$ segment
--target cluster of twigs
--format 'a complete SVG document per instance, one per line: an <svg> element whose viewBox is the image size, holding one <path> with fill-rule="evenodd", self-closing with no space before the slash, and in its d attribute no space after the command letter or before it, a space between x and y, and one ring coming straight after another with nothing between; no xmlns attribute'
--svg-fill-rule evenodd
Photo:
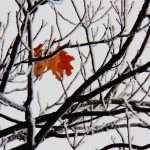
<svg viewBox="0 0 150 150"><path fill-rule="evenodd" d="M10 142L17 140L26 142L19 146L14 147L13 150L28 149L36 149L40 143L52 137L63 138L67 139L72 149L77 149L83 142L86 136L96 134L110 130L116 130L122 141L118 143L112 139L111 145L106 145L103 149L119 148L140 149L150 148L150 144L142 146L138 145L132 143L132 135L130 129L136 127L146 129L150 129L150 123L141 116L142 113L149 117L150 107L150 91L149 93L150 78L149 69L150 65L149 61L143 63L142 57L147 50L150 31L150 22L147 13L149 5L149 0L144 0L138 15L135 15L136 21L133 23L127 18L134 9L134 1L127 5L125 0L121 0L111 1L108 8L104 7L105 2L100 1L96 6L91 2L82 0L82 13L78 5L74 0L70 0L70 4L74 13L77 17L77 23L68 18L54 5L52 1L46 0L42 0L36 1L30 0L16 1L19 8L16 14L16 23L18 32L7 50L4 49L5 39L5 34L9 24L9 13L5 27L1 22L2 32L0 36L1 51L0 52L0 100L1 106L10 107L25 113L25 122L13 118L1 112L0 117L16 124L0 131L0 147L4 147ZM53 57L63 49L76 49L80 60L79 65L81 67L67 87L64 83L64 79L62 79L61 84L63 92L59 99L53 105L48 105L45 109L41 109L39 116L33 119L32 112L36 110L31 105L35 91L33 87L37 81L33 73L34 62L44 60ZM45 40L48 45L48 51L50 51L54 45L61 44L61 47L51 54L46 54L42 57L38 58L34 58L33 53L33 43L38 37L47 24L43 21L37 33L33 36L33 23L39 8L48 4L55 14L56 22L51 28L50 38ZM18 92L27 92L27 98L23 104L18 104L6 96ZM25 76L26 80L20 83L26 86L22 88L15 88L8 91L6 87L14 83L21 84L16 81L21 76ZM141 39L141 46L136 50L132 50L131 45L136 43L136 37L142 33L144 33L143 39ZM76 43L70 43L74 37L74 33L78 32L80 28L85 38L85 42L80 42L80 36L76 39ZM62 31L64 27L60 24L59 19L61 19L72 26L72 30L64 34ZM70 96L69 90L72 89L74 84L77 83L78 77L82 81ZM124 138L121 132L122 128L127 129L128 137ZM40 107L42 101L39 97L40 92L39 90L37 101ZM135 53L132 59L127 54L132 52ZM116 15L115 19L110 17L112 12ZM59 108L54 112L48 112L53 108ZM59 38L54 37L56 29L58 34ZM128 31L128 24L133 27ZM105 44L105 50L100 48ZM83 48L88 50L84 53ZM134 122L130 119L135 118ZM38 133L35 135L36 128Z"/></svg>

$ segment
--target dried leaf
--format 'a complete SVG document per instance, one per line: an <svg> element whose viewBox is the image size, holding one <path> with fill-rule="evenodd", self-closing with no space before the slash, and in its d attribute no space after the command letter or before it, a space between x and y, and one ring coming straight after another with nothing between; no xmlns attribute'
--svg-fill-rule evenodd
<svg viewBox="0 0 150 150"><path fill-rule="evenodd" d="M40 44L35 48L34 49L34 57L40 57L42 54L42 49L41 49L43 45L41 44Z"/></svg>
<svg viewBox="0 0 150 150"><path fill-rule="evenodd" d="M61 80L61 79L63 76L63 72L68 76L70 76L72 72L71 72L73 68L71 64L70 63L73 59L74 61L74 57L69 55L68 54L67 52L63 51L61 51L61 52L52 58L48 60L49 64L48 62L49 66L47 68L49 69L47 70L52 70L52 72L56 77L56 79Z"/></svg>
<svg viewBox="0 0 150 150"><path fill-rule="evenodd" d="M35 62L34 67L34 73L36 77L42 77L43 74L46 69L48 70L52 70L52 72L56 77L56 79L61 80L61 79L63 76L63 72L68 76L70 76L72 74L72 70L73 68L71 64L70 63L73 59L74 61L74 57L69 55L66 51L62 50L61 52L57 54L53 57L49 59L41 61ZM43 50L40 48L42 48L42 44L40 44L35 48L34 49L34 57L41 57L42 55ZM60 46L58 45L56 50L62 46ZM45 50L43 51L48 51L46 50Z"/></svg>
<svg viewBox="0 0 150 150"><path fill-rule="evenodd" d="M47 60L42 60L44 61L35 62L33 71L36 77L42 77L43 74L47 66Z"/></svg>

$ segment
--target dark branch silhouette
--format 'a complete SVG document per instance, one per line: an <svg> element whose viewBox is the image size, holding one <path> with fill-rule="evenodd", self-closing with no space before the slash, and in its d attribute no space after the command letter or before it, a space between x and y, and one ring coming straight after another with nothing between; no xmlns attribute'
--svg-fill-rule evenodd
<svg viewBox="0 0 150 150"><path fill-rule="evenodd" d="M9 147L9 143L16 141L24 141L22 143L9 148L15 150L31 150L35 149L46 140L51 140L52 137L61 138L66 138L71 148L75 150L82 144L85 137L91 135L97 134L102 138L100 133L114 130L119 136L122 142L112 139L112 143L103 147L97 147L97 149L104 150L115 148L142 149L146 149L150 148L150 144L146 144L142 146L138 143L133 144L132 137L134 137L130 131L130 128L145 131L150 129L149 121L140 115L143 114L149 119L150 107L150 85L150 61L146 59L149 53L150 21L148 12L150 4L149 0L144 0L137 13L134 4L134 0L128 3L124 0L110 1L109 5L102 1L90 2L83 0L79 7L79 2L72 0L69 1L67 7L71 7L69 14L75 17L67 16L60 8L66 9L66 3L58 6L55 4L62 2L61 0L56 3L55 0L31 0L21 1L15 0L18 7L16 14L16 24L17 30L10 44L5 35L9 27L9 12L5 26L3 22L0 23L0 102L1 108L5 108L9 110L24 114L22 118L17 118L11 114L7 113L2 109L0 111L0 119L4 119L12 125L5 127L5 123L0 121L2 128L0 131L0 148L7 146ZM53 20L44 16L47 19L40 20L42 24L36 22L40 17L38 16L40 11L44 6L48 6L50 11L50 17L56 18ZM70 65L71 71L66 69L63 65L68 61L69 56L75 61ZM63 59L59 55L66 51L68 55L67 59ZM51 84L48 80L60 82L59 87ZM48 70L48 65L58 70L56 72ZM55 90L55 102L52 104L51 100L53 100L52 91ZM37 85L43 87L42 82L47 80L45 87L41 90ZM12 96L22 95L19 102ZM123 129L127 129L127 137L123 137ZM130 19L130 15L134 15L135 22ZM45 79L48 72L52 75L49 78ZM49 64L50 60L54 60L57 62ZM41 96L42 90L45 92L45 96ZM46 101L48 93L50 102ZM47 35L42 36L45 29ZM60 72L60 68L63 68L61 76ZM35 70L40 74L35 75ZM53 74L58 77L53 79ZM37 71L36 68L37 64L39 65ZM133 46L138 44L138 48ZM140 35L141 39L137 40ZM62 59L60 63L58 59ZM50 87L49 92L46 91ZM134 121L130 121L133 117ZM36 42L40 39L41 42ZM56 63L59 62L58 67ZM58 91L61 87L62 90Z"/></svg>

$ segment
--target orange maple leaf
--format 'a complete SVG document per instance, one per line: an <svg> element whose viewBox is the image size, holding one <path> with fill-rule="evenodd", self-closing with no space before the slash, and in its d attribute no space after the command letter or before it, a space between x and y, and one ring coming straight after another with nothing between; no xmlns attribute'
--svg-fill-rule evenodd
<svg viewBox="0 0 150 150"><path fill-rule="evenodd" d="M62 50L61 52L57 54L53 57L49 59L41 61L36 62L34 66L34 73L36 77L42 77L43 74L46 69L48 70L52 70L52 72L56 77L56 79L61 80L61 79L63 76L63 72L68 76L70 76L72 74L72 70L73 68L71 64L70 63L73 59L74 61L74 57L69 55L66 51ZM40 44L35 48L34 49L34 56L40 57L42 54L42 48L41 50L42 45ZM58 45L56 49L56 50L62 46Z"/></svg>
<svg viewBox="0 0 150 150"><path fill-rule="evenodd" d="M41 61L35 62L33 71L36 77L42 77L43 74L47 66L47 60L43 60ZM37 58L42 56L42 50L43 52L42 47L44 45L40 44L35 48L33 49L34 51L34 57Z"/></svg>
<svg viewBox="0 0 150 150"><path fill-rule="evenodd" d="M34 49L34 57L40 57L42 54L42 49L41 49L43 45L41 44L40 44L35 48Z"/></svg>
<svg viewBox="0 0 150 150"><path fill-rule="evenodd" d="M44 61L35 62L33 71L36 77L42 77L43 74L47 66L47 60L42 60Z"/></svg>
<svg viewBox="0 0 150 150"><path fill-rule="evenodd" d="M72 65L70 63L73 59L74 61L74 57L69 55L68 54L67 52L63 50L64 51L62 51L55 56L48 60L48 64L49 64L47 68L48 70L52 70L52 72L56 77L56 79L61 80L61 79L63 76L63 70L64 72L67 76L70 76L72 74L71 70L73 69ZM58 50L58 47L57 48Z"/></svg>

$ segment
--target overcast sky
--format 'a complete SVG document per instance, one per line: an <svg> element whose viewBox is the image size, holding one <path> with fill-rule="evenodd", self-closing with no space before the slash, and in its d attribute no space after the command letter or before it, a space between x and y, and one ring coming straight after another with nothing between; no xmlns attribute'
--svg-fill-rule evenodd
<svg viewBox="0 0 150 150"><path fill-rule="evenodd" d="M47 73L43 76L42 80L38 81L36 84L35 90L37 91L37 89L41 92L40 95L41 98L44 97L43 108L48 104L53 104L61 94L62 90L62 88L59 83L51 73ZM16 23L16 11L18 10L18 6L16 4L14 0L8 0L4 1L1 0L0 7L0 21L6 23L7 18L7 14L10 10L10 22L6 36L6 39L5 48L9 47L9 45L14 37L15 37L17 32ZM95 150L95 148L102 147L109 143L111 143L111 138L108 138L108 134L118 137L118 135L113 131L107 133L101 133L101 135L95 135L89 136L85 138L85 144L82 144L80 148L77 150ZM49 5L44 5L46 6L40 6L39 11L38 9L37 15L33 24L33 34L35 34L43 19L49 24L54 21L55 22L54 14L51 10ZM38 150L47 150L51 148L51 149L56 150L62 149L63 150L69 150L71 149L69 145L65 139L60 139L52 138L48 140L47 140L40 145L37 149ZM73 21L77 22L77 17L72 12L72 8L69 2L69 0L64 0L62 4L57 6L58 10L59 10ZM75 73L79 70L79 57L76 50L68 50L68 52L76 57L75 61L71 63L74 67L73 74L66 82L66 84L70 82L73 77ZM50 29L50 25L47 25L43 31L42 32L40 36L34 43L34 47L43 42L47 39L49 38ZM133 24L135 20L134 14L138 12L142 5L143 1L141 0L139 2L135 1L134 10L128 21L128 28L131 28L130 23ZM16 111L15 110L10 108L4 107L3 109L2 107L2 112L6 112L17 118L22 119L23 113ZM82 31L78 30L77 34L75 34L71 41L71 43L75 43L77 41L84 41L84 38L80 35L82 35ZM17 95L13 94L15 95L11 95L11 99L15 99L18 103L22 103L22 101L18 101L23 98L25 101L26 94L24 95ZM147 62L149 59L150 54L148 50L147 50L145 54L147 55L141 57L143 62ZM62 26L64 26L64 30L61 32L64 32L70 29L71 27L62 22ZM38 111L34 111L34 116L38 116L39 110L38 104L34 101L32 105L37 105L37 109ZM79 80L78 82L74 87L74 89L70 90L70 96L74 90L75 89L81 84ZM133 46L133 51L137 49L141 43L137 43L131 46ZM11 125L3 119L0 120L1 121L6 122L5 127L1 127L4 128ZM141 143L142 143L140 138L135 138L136 142ZM83 6L79 4L78 7L81 11L81 15L82 13L82 8ZM104 3L107 8L109 4L107 0L105 4L103 0L103 4ZM141 35L136 38L140 41L142 37L142 33ZM9 145L11 148L11 146L16 144L16 142L14 142ZM140 129L138 132L142 135L143 133ZM13 87L7 87L7 90L11 89ZM132 57L133 53L128 54ZM143 134L143 138L145 138L146 140L146 138ZM7 150L10 148L8 147L5 149ZM35 92L35 98L36 96L37 92L36 94ZM95 2L94 0L91 2ZM66 41L62 43L68 42ZM99 59L99 57L96 58ZM116 31L117 33L117 28Z"/></svg>

